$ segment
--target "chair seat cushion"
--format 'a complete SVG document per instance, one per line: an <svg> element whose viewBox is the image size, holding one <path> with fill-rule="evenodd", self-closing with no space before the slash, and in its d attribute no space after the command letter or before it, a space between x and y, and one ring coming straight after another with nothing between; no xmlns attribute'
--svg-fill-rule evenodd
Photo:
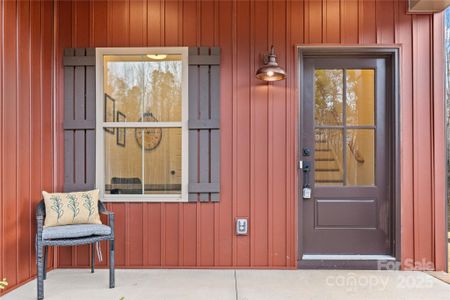
<svg viewBox="0 0 450 300"><path fill-rule="evenodd" d="M42 234L42 239L56 239L75 238L91 236L100 235L111 235L111 229L109 226L101 224L77 224L75 225L66 225L50 227L44 228Z"/></svg>

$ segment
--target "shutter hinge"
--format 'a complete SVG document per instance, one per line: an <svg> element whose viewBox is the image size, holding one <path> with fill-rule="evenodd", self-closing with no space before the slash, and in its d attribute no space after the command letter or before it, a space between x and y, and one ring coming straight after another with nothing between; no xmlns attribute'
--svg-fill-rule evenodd
<svg viewBox="0 0 450 300"><path fill-rule="evenodd" d="M303 169L303 161L301 160L299 161L298 162L298 169Z"/></svg>

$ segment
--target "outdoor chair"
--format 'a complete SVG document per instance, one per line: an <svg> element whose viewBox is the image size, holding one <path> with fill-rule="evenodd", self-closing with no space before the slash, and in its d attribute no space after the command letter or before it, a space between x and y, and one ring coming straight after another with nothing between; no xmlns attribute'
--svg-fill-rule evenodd
<svg viewBox="0 0 450 300"><path fill-rule="evenodd" d="M48 250L48 246L74 246L78 245L91 244L91 273L94 273L95 243L105 240L109 240L109 287L113 289L115 285L114 250L114 213L107 210L102 202L98 201L99 214L107 215L108 219L108 225L98 224L81 224L57 226L43 228L46 212L44 199L37 205L36 216L37 222L36 245L37 281L37 296L38 300L44 299L44 291L43 282L46 278L46 270Z"/></svg>

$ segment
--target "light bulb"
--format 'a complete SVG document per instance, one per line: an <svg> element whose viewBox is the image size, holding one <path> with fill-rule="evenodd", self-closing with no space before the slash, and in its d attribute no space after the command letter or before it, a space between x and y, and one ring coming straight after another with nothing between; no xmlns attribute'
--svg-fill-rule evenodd
<svg viewBox="0 0 450 300"><path fill-rule="evenodd" d="M147 57L151 59L158 60L162 60L166 58L168 56L164 54L147 54Z"/></svg>
<svg viewBox="0 0 450 300"><path fill-rule="evenodd" d="M268 71L267 74L267 76L272 77L274 74L274 72L272 71Z"/></svg>

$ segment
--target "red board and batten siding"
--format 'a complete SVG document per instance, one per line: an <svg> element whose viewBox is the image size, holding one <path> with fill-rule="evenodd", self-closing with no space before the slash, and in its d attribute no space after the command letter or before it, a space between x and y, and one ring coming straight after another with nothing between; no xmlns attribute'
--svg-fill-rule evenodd
<svg viewBox="0 0 450 300"><path fill-rule="evenodd" d="M53 170L54 166L53 135L52 93L54 86L52 80L52 54L54 49L53 32L53 6L52 2L24 1L2 1L0 5L0 127L0 278L7 278L9 285L8 290L16 287L32 278L36 272L35 261L34 238L35 232L34 207L41 198L41 190L53 190ZM50 255L49 267L54 259Z"/></svg>
<svg viewBox="0 0 450 300"><path fill-rule="evenodd" d="M259 267L292 268L296 267L296 171L295 166L297 106L294 44L401 45L401 113L402 259L413 258L418 261L435 261L438 268L444 268L443 239L436 233L444 231L444 196L443 166L442 75L431 71L434 66L439 72L442 59L442 15L409 16L405 14L407 3L400 1L341 1L180 1L133 1L58 3L58 12L67 16L59 19L60 36L59 53L66 47L129 46L218 46L222 49L221 102L222 153L221 198L220 204L117 203L108 205L118 214L117 236L118 240L117 263L124 267ZM260 64L260 54L265 52L270 44L275 44L281 65L286 67L289 75L288 80L268 86L254 79L254 72ZM88 265L88 250L81 248L60 251L59 266L66 267ZM234 218L247 215L250 219L250 236L237 238L233 233Z"/></svg>
<svg viewBox="0 0 450 300"><path fill-rule="evenodd" d="M403 262L409 258L435 262L437 270L445 268L444 212L445 205L443 95L442 14L406 16L406 3L402 1L250 1L72 1L24 1L1 1L0 94L0 170L0 277L7 277L13 287L34 276L34 209L42 189L62 190L64 177L63 120L63 49L75 47L154 46L217 46L221 48L221 199L219 203L116 203L107 205L116 212L117 224L116 260L119 267L231 267L296 268L297 227L296 170L295 165L297 138L297 100L296 56L294 45L320 44L337 45L400 45L401 49L401 203L401 250ZM271 44L275 45L281 64L288 72L288 80L269 85L256 81L253 74L260 63L260 56ZM83 267L88 265L89 254L86 247L60 248L57 257L58 267ZM250 236L234 236L234 219L242 216L250 217Z"/></svg>

